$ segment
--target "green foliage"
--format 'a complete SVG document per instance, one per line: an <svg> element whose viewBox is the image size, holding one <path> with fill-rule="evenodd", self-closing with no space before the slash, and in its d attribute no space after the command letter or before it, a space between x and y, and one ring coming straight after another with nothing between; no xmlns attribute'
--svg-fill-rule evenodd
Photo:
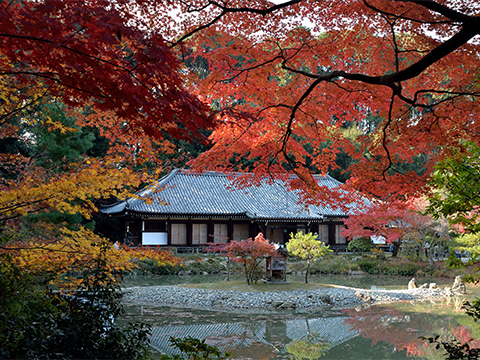
<svg viewBox="0 0 480 360"><path fill-rule="evenodd" d="M456 339L449 341L445 341L439 340L439 335L427 338L425 337L419 337L422 339L435 344L435 349L440 349L442 346L446 352L444 359L449 360L459 359L466 360L476 360L480 358L480 348L470 348L469 342L462 344Z"/></svg>
<svg viewBox="0 0 480 360"><path fill-rule="evenodd" d="M330 256L323 258L323 260L312 263L310 271L312 273L338 274L345 272L346 267L350 262L346 261L342 257L338 256Z"/></svg>
<svg viewBox="0 0 480 360"><path fill-rule="evenodd" d="M332 252L329 247L324 245L321 241L317 240L317 236L311 233L304 234L303 232L298 232L295 234L291 233L290 239L286 246L288 252L297 257L307 260L307 266L305 278L305 283L308 283L308 277L310 266L310 261L318 259L330 252Z"/></svg>
<svg viewBox="0 0 480 360"><path fill-rule="evenodd" d="M478 298L471 303L469 302L468 301L464 303L463 307L466 311L466 314L473 318L476 321L480 319L480 300L479 298Z"/></svg>
<svg viewBox="0 0 480 360"><path fill-rule="evenodd" d="M223 270L226 270L225 266L221 263L223 259L217 258L210 258L206 260L206 261L202 259L198 261L192 261L186 262L184 267L181 269L184 271L189 271L193 274L201 274L205 272L211 274L218 273Z"/></svg>
<svg viewBox="0 0 480 360"><path fill-rule="evenodd" d="M364 258L359 261L354 261L355 257L349 256L328 256L318 262L314 262L310 270L312 274L318 273L331 274L346 274L352 271L361 270L370 274L382 274L396 276L414 276L419 270L425 274L431 276L443 276L447 274L451 276L457 273L451 270L447 271L442 267L438 267L432 268L427 262L413 262L406 259L392 261L375 259Z"/></svg>
<svg viewBox="0 0 480 360"><path fill-rule="evenodd" d="M10 254L0 254L0 302L1 318L6 314L20 315L22 311L22 304L29 295L29 288L32 287L32 280L30 276L21 273L18 268L14 264ZM2 326L3 322L0 322L0 339L2 339L2 334L4 334ZM4 343L1 340L0 343Z"/></svg>
<svg viewBox="0 0 480 360"><path fill-rule="evenodd" d="M109 275L102 248L101 254L96 261L96 268L83 274L78 288L71 293L66 294L46 289L42 290L24 274L20 273L7 256L3 256L0 269L0 280L2 287L0 317L0 358L38 358L61 359L97 358L108 359L146 359L149 353L148 344L149 327L142 324L129 324L125 326L118 325L114 320L123 315L124 311L119 299L118 284ZM16 291L10 291L14 286Z"/></svg>
<svg viewBox="0 0 480 360"><path fill-rule="evenodd" d="M355 251L366 252L371 250L374 245L373 241L368 237L358 237L360 238L356 238L349 242L348 246L348 250L351 251Z"/></svg>
<svg viewBox="0 0 480 360"><path fill-rule="evenodd" d="M298 232L295 234L291 232L290 239L286 246L287 250L294 256L304 259L308 260L317 259L332 251L320 241L317 240L317 236L311 233L304 234L303 232Z"/></svg>
<svg viewBox="0 0 480 360"><path fill-rule="evenodd" d="M468 251L473 258L480 258L480 233L466 233L464 234L459 234L458 236L452 237L452 241L451 246L452 250Z"/></svg>
<svg viewBox="0 0 480 360"><path fill-rule="evenodd" d="M223 352L216 347L206 344L204 340L197 339L190 336L183 338L176 338L172 336L168 339L172 346L180 350L187 357L182 357L178 355L171 356L165 355L161 355L160 360L178 360L182 359L199 360L208 360L213 359L222 360L231 359L231 353Z"/></svg>
<svg viewBox="0 0 480 360"><path fill-rule="evenodd" d="M38 113L41 117L37 123L30 130L33 134L35 139L34 146L31 151L38 165L47 168L53 168L57 169L60 164L66 168L72 163L81 161L92 147L95 136L88 128L82 128L76 125L76 119L67 116L63 105L55 102L50 102L46 104L41 104Z"/></svg>
<svg viewBox="0 0 480 360"><path fill-rule="evenodd" d="M367 273L372 274L377 274L379 271L378 265L378 261L374 260L366 260L366 259L358 262L358 265L361 270Z"/></svg>
<svg viewBox="0 0 480 360"><path fill-rule="evenodd" d="M412 276L421 270L425 273L430 273L430 266L416 263L400 263L398 264L382 264L379 270L381 274L382 273L388 275Z"/></svg>
<svg viewBox="0 0 480 360"><path fill-rule="evenodd" d="M460 225L469 232L476 233L480 232L480 219L478 211L474 211L480 206L480 146L470 142L465 144L464 148L457 148L452 157L439 162L433 175L432 185L437 189L431 194L430 201L427 211L437 217L443 217L448 218L451 223Z"/></svg>
<svg viewBox="0 0 480 360"><path fill-rule="evenodd" d="M301 339L293 339L291 343L286 346L286 351L293 356L293 359L300 360L304 359L307 360L313 360L321 358L331 346L332 344L324 339L322 339L316 331L309 332L306 337Z"/></svg>

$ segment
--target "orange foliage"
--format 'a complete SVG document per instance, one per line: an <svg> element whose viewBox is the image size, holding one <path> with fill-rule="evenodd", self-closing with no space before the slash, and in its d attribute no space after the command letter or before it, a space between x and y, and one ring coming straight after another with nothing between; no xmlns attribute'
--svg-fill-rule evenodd
<svg viewBox="0 0 480 360"><path fill-rule="evenodd" d="M88 229L82 228L78 231L74 231L63 228L59 230L61 234L54 240L33 239L27 242L18 242L12 243L1 249L0 253L10 253L14 254L13 260L16 266L23 272L42 277L45 285L49 284L57 286L63 289L71 289L76 287L82 279L78 277L86 269L94 269L100 256L105 240ZM136 261L149 259L157 262L158 266L182 266L181 258L175 257L171 251L145 247L131 249L125 246L116 249L107 242L107 247L104 254L106 274L110 274L110 279L119 280L117 276L123 272L131 271L140 265Z"/></svg>
<svg viewBox="0 0 480 360"><path fill-rule="evenodd" d="M285 172L297 174L304 182L303 189L319 203L329 203L331 195L327 190L317 191L310 175L312 171L323 174L339 166L333 161L342 151L354 160L348 170L352 175L347 185L384 199L391 199L417 196L428 191L427 183L438 160L446 157L466 140L480 144L478 119L479 109L478 42L469 41L480 33L476 24L480 10L446 1L362 1L312 1L308 0L290 1L277 5L261 0L230 0L218 2L208 0L169 1L164 6L168 11L150 13L151 28L162 32L183 59L207 63L202 71L192 66L184 70L191 87L201 98L213 103L218 123L210 138L215 146L191 163L193 167L204 170L243 170L238 160L249 160L249 169L254 169L257 176L285 176ZM344 129L353 126L360 130L360 135L354 139L346 136ZM418 159L424 159L423 171L415 171L412 167ZM344 204L352 200L344 197Z"/></svg>
<svg viewBox="0 0 480 360"><path fill-rule="evenodd" d="M130 248L123 245L120 249L128 255L135 266L138 266L134 263L138 260L153 260L157 262L158 266L183 266L182 259L181 257L177 257L169 250L165 250L153 247L147 247Z"/></svg>
<svg viewBox="0 0 480 360"><path fill-rule="evenodd" d="M89 230L81 228L77 231L67 230L62 223L54 229L41 226L27 231L23 219L27 214L48 213L79 214L88 221L97 210L98 199L124 198L143 181L150 181L150 176L141 172L147 161L161 166L160 156L176 151L171 139L194 139L199 142L203 136L199 131L211 126L207 106L184 88L178 59L168 47L163 37L145 30L149 26L136 15L150 6L141 1L135 3L121 1L107 8L103 2L55 1L18 1L0 4L0 177L0 234L3 252L15 253L15 260L21 269L33 274L44 274L46 281L58 283L66 274L93 266L103 239ZM95 158L84 154L73 162L44 168L37 159L41 156L35 151L19 151L9 144L18 144L35 150L35 135L28 131L28 126L43 127L46 131L67 134L78 130L51 118L45 104L54 105L76 121L76 127L98 128L98 134L109 141L107 155ZM144 250L140 253L121 251L107 251L108 265L112 274L134 267L132 259L151 257L160 264L177 262L165 253Z"/></svg>

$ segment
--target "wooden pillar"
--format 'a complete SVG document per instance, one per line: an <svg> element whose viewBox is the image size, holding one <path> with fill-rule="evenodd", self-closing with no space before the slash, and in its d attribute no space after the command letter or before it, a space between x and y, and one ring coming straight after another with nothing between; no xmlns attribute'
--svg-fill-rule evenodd
<svg viewBox="0 0 480 360"><path fill-rule="evenodd" d="M186 237L187 235L186 244L187 246L191 246L192 244L192 224L191 222L187 222L187 232Z"/></svg>
<svg viewBox="0 0 480 360"><path fill-rule="evenodd" d="M214 225L212 221L209 221L207 224L207 242L209 243L213 243L214 241Z"/></svg>

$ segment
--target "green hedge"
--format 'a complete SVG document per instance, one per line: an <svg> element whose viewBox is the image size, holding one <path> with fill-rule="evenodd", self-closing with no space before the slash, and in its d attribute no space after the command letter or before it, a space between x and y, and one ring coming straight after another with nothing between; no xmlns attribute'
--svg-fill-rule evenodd
<svg viewBox="0 0 480 360"><path fill-rule="evenodd" d="M348 256L330 255L312 264L310 272L313 274L345 274L351 271L361 270L369 274L381 274L392 275L411 276L415 275L418 271L422 271L426 275L434 275L434 269L424 262L413 262L406 260L396 260L392 261L366 257L362 258L359 256ZM296 264L295 269L300 270L298 264Z"/></svg>

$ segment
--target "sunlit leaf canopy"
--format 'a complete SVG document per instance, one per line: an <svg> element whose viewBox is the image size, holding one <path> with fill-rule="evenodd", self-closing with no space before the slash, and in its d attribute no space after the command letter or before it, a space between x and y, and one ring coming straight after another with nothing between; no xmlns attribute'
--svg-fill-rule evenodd
<svg viewBox="0 0 480 360"><path fill-rule="evenodd" d="M61 278L62 273L95 266L99 248L111 246L106 239L83 226L93 226L90 221L97 210L99 199L124 197L142 182L151 179L144 170L148 163L153 163L162 171L162 155L175 153L173 140L204 142L203 130L212 127L208 108L184 87L179 60L171 51L161 34L147 31L146 23L137 16L138 9L149 7L143 1L54 1L9 1L0 3L0 252L2 260L12 259L22 271L40 276L43 271L45 283ZM111 247L106 256L112 264L111 272L132 265L127 262L140 256L120 253ZM87 132L82 153L68 154L81 138L74 136L82 131ZM104 141L104 149L94 151L86 146L86 138ZM62 145L66 153L53 155ZM45 144L47 137L52 144Z"/></svg>
<svg viewBox="0 0 480 360"><path fill-rule="evenodd" d="M54 209L70 213L80 213L88 218L96 208L91 199L122 195L125 185L137 186L143 176L142 172L132 173L132 168L141 169L149 160L161 168L161 157L175 152L172 138L204 142L204 136L200 131L211 127L208 108L184 87L179 62L160 34L146 31L147 25L135 14L139 8L148 6L142 2L121 1L113 3L102 1L45 1L33 2L13 1L0 3L0 85L1 89L0 134L1 141L0 168L2 172L0 203L0 221L6 221L36 211ZM109 148L101 156L94 159L83 153L76 159L65 159L61 167L46 167L40 161L36 147L38 142L32 134L33 127L43 127L45 132L74 133L80 128L96 128L98 135L106 139ZM67 126L47 112L47 108L52 106L75 120L75 127ZM21 145L27 150L18 152L12 145L8 149L5 144ZM84 204L72 205L72 201L80 201Z"/></svg>
<svg viewBox="0 0 480 360"><path fill-rule="evenodd" d="M122 1L89 1L5 2L0 6L2 87L14 85L21 95L4 90L1 129L3 139L15 133L19 127L10 119L21 117L25 121L39 121L23 112L25 106L42 100L66 105L79 126L95 126L110 142L109 157L100 161L80 160L78 169L107 165L114 172L150 161L161 165L158 154L176 154L176 139L199 141L210 131L211 148L189 164L197 170L253 170L257 178L239 178L240 185L255 184L259 177L265 176L289 179L292 173L299 177L290 186L307 191L304 197L316 202L332 202L332 193L319 187L310 175L339 169L335 159L342 153L353 159L346 170L350 176L346 185L383 199L412 197L427 191L426 185L437 162L451 155L453 149L468 153L467 140L478 144L478 52L478 7L472 1L317 1L295 0L275 4L265 1ZM33 178L51 179L51 175L36 176L28 158L2 155L3 166L23 165L19 169ZM125 179L114 181L112 189L102 189L104 195L117 195L120 182L132 181L134 175L125 173ZM28 183L19 178L2 182L4 189L15 191ZM337 199L349 203L351 199L337 195ZM36 210L30 207L17 213ZM42 183L33 181L33 189ZM83 199L80 193L72 199ZM59 125L46 123L53 128Z"/></svg>
<svg viewBox="0 0 480 360"><path fill-rule="evenodd" d="M347 185L384 199L413 197L426 192L428 180L436 163L451 154L452 149L465 149L465 139L479 143L478 106L478 60L479 6L473 1L311 1L293 0L276 4L266 1L217 1L200 0L163 2L149 17L151 29L162 33L181 58L203 67L190 66L185 71L190 90L212 106L220 123L211 136L213 147L191 163L197 169L243 170L240 161L248 158L259 176L284 176L288 173L296 173L303 181L301 187L308 190L313 199L328 201L329 195L321 195L309 174L313 172L324 173L336 167L334 159L342 150L354 159ZM361 131L355 139L345 137L345 128L353 126ZM412 165L421 159L422 169L412 170Z"/></svg>

